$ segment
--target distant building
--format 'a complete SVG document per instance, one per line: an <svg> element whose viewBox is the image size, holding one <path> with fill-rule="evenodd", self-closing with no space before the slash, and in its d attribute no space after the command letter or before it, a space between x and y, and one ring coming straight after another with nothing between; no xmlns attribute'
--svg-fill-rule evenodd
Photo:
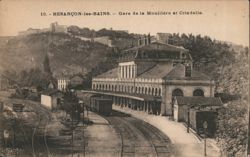
<svg viewBox="0 0 250 157"><path fill-rule="evenodd" d="M60 107L62 101L63 95L60 91L56 90L46 90L48 91L44 91L41 95L41 104L44 105L50 109L52 109L53 110L58 108L59 107Z"/></svg>
<svg viewBox="0 0 250 157"><path fill-rule="evenodd" d="M48 84L47 88L50 89L56 89L57 87L57 81L54 79L50 80L50 82Z"/></svg>
<svg viewBox="0 0 250 157"><path fill-rule="evenodd" d="M70 80L70 86L75 87L80 85L84 85L83 84L84 79L83 76L79 75L75 75L71 77Z"/></svg>
<svg viewBox="0 0 250 157"><path fill-rule="evenodd" d="M24 31L22 31L18 32L18 35L21 36L25 36L33 34L45 33L49 32L54 33L68 33L68 27L64 25L60 25L56 22L52 23L51 23L49 28L37 29L29 28L28 30Z"/></svg>
<svg viewBox="0 0 250 157"><path fill-rule="evenodd" d="M60 25L56 22L50 24L51 32L54 33L68 33L68 29L67 26L63 25Z"/></svg>
<svg viewBox="0 0 250 157"><path fill-rule="evenodd" d="M0 90L7 90L10 86L10 82L7 78L0 74Z"/></svg>
<svg viewBox="0 0 250 157"><path fill-rule="evenodd" d="M93 38L93 40L92 41L103 44L104 45L106 45L110 47L113 47L112 42L112 41L108 36L104 36L102 37L97 37Z"/></svg>
<svg viewBox="0 0 250 157"><path fill-rule="evenodd" d="M31 35L32 34L36 34L40 33L40 29L36 29L30 28L26 31L24 31L18 32L18 35L23 36Z"/></svg>
<svg viewBox="0 0 250 157"><path fill-rule="evenodd" d="M68 88L70 81L70 77L68 76L61 76L63 77L59 77L57 80L57 86L58 90L63 91L64 91Z"/></svg>
<svg viewBox="0 0 250 157"><path fill-rule="evenodd" d="M156 40L160 42L168 44L169 42L169 37L172 35L169 33L157 33L156 36Z"/></svg>

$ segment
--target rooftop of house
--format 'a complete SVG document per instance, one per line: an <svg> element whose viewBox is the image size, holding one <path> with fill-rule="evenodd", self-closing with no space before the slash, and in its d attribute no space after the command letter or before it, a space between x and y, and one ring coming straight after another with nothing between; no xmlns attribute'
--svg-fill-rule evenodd
<svg viewBox="0 0 250 157"><path fill-rule="evenodd" d="M117 78L118 76L118 68L113 68L115 69L112 69L97 76L94 78Z"/></svg>
<svg viewBox="0 0 250 157"><path fill-rule="evenodd" d="M192 107L199 106L222 106L223 104L220 98L218 97L202 97L198 96L194 97L186 97L179 96L175 97L175 98L178 105L188 105Z"/></svg>
<svg viewBox="0 0 250 157"><path fill-rule="evenodd" d="M191 75L191 77L185 77L185 66L182 64L178 64L175 66L174 67L169 64L159 63L150 67L137 76L137 78L152 78L156 79L173 80L210 80L212 79L208 76L202 73L195 70L192 70ZM110 70L95 77L96 78L118 78L118 68L115 68Z"/></svg>
<svg viewBox="0 0 250 157"><path fill-rule="evenodd" d="M57 94L62 92L56 89L49 89L44 91L40 94L45 95L52 96Z"/></svg>
<svg viewBox="0 0 250 157"><path fill-rule="evenodd" d="M188 51L188 50L181 46L177 46L165 43L158 41L154 41L148 44L141 45L134 47L124 50L126 53L126 51L135 50L141 49L142 50L146 50L150 49L150 50L154 49L155 51L155 49L160 50L178 51Z"/></svg>
<svg viewBox="0 0 250 157"><path fill-rule="evenodd" d="M172 45L164 43L157 41L155 41L150 43L141 45L127 49L123 51L122 52L119 59L120 62L134 60L192 60L192 58L190 54L189 55L188 50L182 47Z"/></svg>

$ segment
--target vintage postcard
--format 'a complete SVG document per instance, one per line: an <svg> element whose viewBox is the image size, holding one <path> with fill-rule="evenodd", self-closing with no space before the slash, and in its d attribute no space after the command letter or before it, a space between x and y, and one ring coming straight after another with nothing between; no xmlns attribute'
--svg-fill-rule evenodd
<svg viewBox="0 0 250 157"><path fill-rule="evenodd" d="M242 157L250 155L249 138L249 44L249 2L245 0L232 0L228 1L218 0L189 1L157 0L124 0L95 0L91 1L83 0L0 0L0 157L184 157Z"/></svg>

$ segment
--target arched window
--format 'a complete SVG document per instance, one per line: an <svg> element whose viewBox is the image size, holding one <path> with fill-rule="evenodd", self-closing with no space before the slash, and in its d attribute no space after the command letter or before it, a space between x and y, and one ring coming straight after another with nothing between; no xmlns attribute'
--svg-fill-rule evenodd
<svg viewBox="0 0 250 157"><path fill-rule="evenodd" d="M193 91L193 96L203 96L204 98L204 91L201 89L197 89Z"/></svg>
<svg viewBox="0 0 250 157"><path fill-rule="evenodd" d="M159 96L161 96L161 88L159 88Z"/></svg>
<svg viewBox="0 0 250 157"><path fill-rule="evenodd" d="M135 88L135 92L136 94L138 90L136 86Z"/></svg>
<svg viewBox="0 0 250 157"><path fill-rule="evenodd" d="M151 88L149 86L148 93L150 96L151 94Z"/></svg>
<svg viewBox="0 0 250 157"><path fill-rule="evenodd" d="M152 95L154 95L154 88L152 88Z"/></svg>
<svg viewBox="0 0 250 157"><path fill-rule="evenodd" d="M178 89L173 90L172 92L172 96L184 96L183 93L183 91L182 90L177 88Z"/></svg>
<svg viewBox="0 0 250 157"><path fill-rule="evenodd" d="M139 87L139 89L138 93L141 93L141 87Z"/></svg>
<svg viewBox="0 0 250 157"><path fill-rule="evenodd" d="M144 87L142 87L142 94L144 94Z"/></svg>
<svg viewBox="0 0 250 157"><path fill-rule="evenodd" d="M159 95L158 94L158 89L156 87L155 92L155 96Z"/></svg>
<svg viewBox="0 0 250 157"><path fill-rule="evenodd" d="M145 87L145 94L149 94L147 92L147 87Z"/></svg>

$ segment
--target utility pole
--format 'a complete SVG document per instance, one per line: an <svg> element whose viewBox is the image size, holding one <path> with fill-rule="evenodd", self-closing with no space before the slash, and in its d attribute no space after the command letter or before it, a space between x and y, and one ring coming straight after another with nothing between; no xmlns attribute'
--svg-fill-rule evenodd
<svg viewBox="0 0 250 157"><path fill-rule="evenodd" d="M206 130L208 126L207 120L206 122L205 120L203 124L204 132L204 156L207 156L206 149Z"/></svg>
<svg viewBox="0 0 250 157"><path fill-rule="evenodd" d="M74 126L73 122L74 108L72 105L72 113L71 118L71 122L72 128L71 126L72 131L71 142L72 145L71 150L72 157L73 157L73 150L74 136L74 128L73 124Z"/></svg>
<svg viewBox="0 0 250 157"><path fill-rule="evenodd" d="M190 107L188 103L187 105L187 133L189 133L190 121Z"/></svg>

